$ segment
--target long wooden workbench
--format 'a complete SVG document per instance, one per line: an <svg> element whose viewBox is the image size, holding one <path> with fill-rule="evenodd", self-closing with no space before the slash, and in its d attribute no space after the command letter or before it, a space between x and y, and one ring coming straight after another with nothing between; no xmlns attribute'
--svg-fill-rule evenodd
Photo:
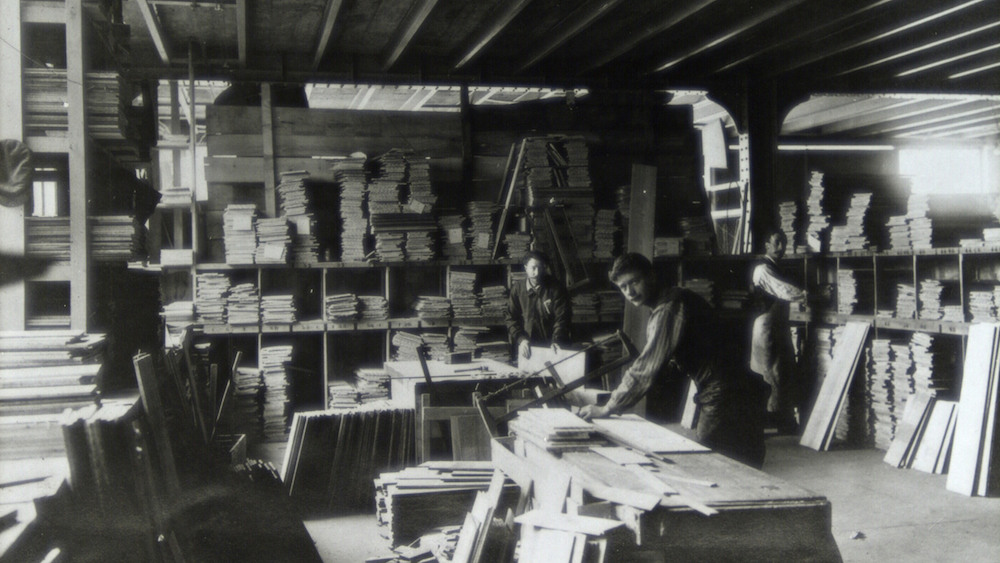
<svg viewBox="0 0 1000 563"><path fill-rule="evenodd" d="M555 523L562 514L584 515L622 521L631 533L618 535L608 546L607 561L842 561L831 531L831 505L827 498L705 449L678 434L635 417L617 418L613 432L602 431L591 446L559 452L547 451L534 442L514 436L493 439L492 458L494 465L526 490L530 487L534 506L550 515ZM663 447L642 448L651 441L638 438L651 436L650 425Z"/></svg>

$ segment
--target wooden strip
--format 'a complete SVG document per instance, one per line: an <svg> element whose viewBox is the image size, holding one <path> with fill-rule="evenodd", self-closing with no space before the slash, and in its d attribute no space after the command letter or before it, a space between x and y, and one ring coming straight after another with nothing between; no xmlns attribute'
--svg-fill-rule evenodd
<svg viewBox="0 0 1000 563"><path fill-rule="evenodd" d="M829 436L843 405L845 395L855 371L869 328L869 324L860 322L848 322L845 326L841 339L836 345L828 373L824 380L816 403L810 415L799 444L819 451L827 448Z"/></svg>
<svg viewBox="0 0 1000 563"><path fill-rule="evenodd" d="M895 435L883 461L895 467L902 467L908 451L913 447L918 427L925 416L928 408L932 403L932 398L927 392L918 392L908 398L901 422L897 427Z"/></svg>
<svg viewBox="0 0 1000 563"><path fill-rule="evenodd" d="M516 517L515 522L525 526L530 526L585 534L593 536L601 536L616 528L623 526L623 522L609 519L563 513L553 513L548 511L535 509Z"/></svg>
<svg viewBox="0 0 1000 563"><path fill-rule="evenodd" d="M1000 380L1000 336L996 336L994 343L994 358L989 370L987 389L985 395L986 407L983 436L981 443L980 462L977 489L977 494L981 496L987 496L992 482L990 478L992 467L994 463L994 455L996 447L994 443L998 401L998 387Z"/></svg>
<svg viewBox="0 0 1000 563"><path fill-rule="evenodd" d="M169 493L173 494L179 492L180 486L168 430L166 416L164 411L152 357L148 354L140 354L134 357L133 362L140 394L144 408L149 419L153 430L161 467L166 481Z"/></svg>
<svg viewBox="0 0 1000 563"><path fill-rule="evenodd" d="M89 303L88 277L90 273L89 231L87 225L89 193L88 178L87 125L86 98L84 32L85 27L82 0L66 0L66 45L67 109L68 129L67 134L69 161L70 261L71 265L70 290L70 324L73 329L86 331L88 327Z"/></svg>
<svg viewBox="0 0 1000 563"><path fill-rule="evenodd" d="M946 473L949 465L956 424L957 424L959 406L956 402L954 406L953 411L946 430L940 454L935 464L934 471L935 474L942 474Z"/></svg>
<svg viewBox="0 0 1000 563"><path fill-rule="evenodd" d="M977 489L976 483L980 459L986 404L985 397L992 366L996 360L995 353L998 324L975 324L970 327L966 350L957 420L946 486L947 490L971 496Z"/></svg>
<svg viewBox="0 0 1000 563"><path fill-rule="evenodd" d="M262 141L263 173L265 204L264 214L268 217L275 217L276 209L276 181L274 157L275 153L275 134L273 125L272 94L272 85L266 83L261 85L261 114L262 130L261 135Z"/></svg>
<svg viewBox="0 0 1000 563"><path fill-rule="evenodd" d="M630 414L626 415L593 420L593 424L604 434L610 438L621 443L647 453L685 453L712 452L709 448L636 415Z"/></svg>
<svg viewBox="0 0 1000 563"><path fill-rule="evenodd" d="M955 406L953 401L934 401L926 430L916 450L912 465L913 469L929 473L933 473L936 464L941 454Z"/></svg>

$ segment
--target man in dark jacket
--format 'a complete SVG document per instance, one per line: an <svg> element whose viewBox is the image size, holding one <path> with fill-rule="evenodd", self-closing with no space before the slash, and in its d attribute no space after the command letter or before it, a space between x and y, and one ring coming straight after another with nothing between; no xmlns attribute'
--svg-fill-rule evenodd
<svg viewBox="0 0 1000 563"><path fill-rule="evenodd" d="M664 410L669 380L676 374L685 375L695 382L697 389L696 401L700 407L696 433L700 442L718 452L757 468L762 466L765 452L762 421L766 394L765 385L746 370L744 357L734 339L727 338L715 312L705 300L686 288L661 286L648 259L638 254L630 253L616 259L608 276L633 305L651 308L646 331L647 340L643 350L627 370L605 406L589 405L581 409L581 416L587 420L621 412L647 396L647 415L654 420Z"/></svg>
<svg viewBox="0 0 1000 563"><path fill-rule="evenodd" d="M537 251L528 251L522 260L526 277L525 283L511 284L505 318L510 342L517 354L527 359L531 356L530 346L548 346L569 344L569 333L571 318L571 306L566 288L548 273L548 260L545 254Z"/></svg>

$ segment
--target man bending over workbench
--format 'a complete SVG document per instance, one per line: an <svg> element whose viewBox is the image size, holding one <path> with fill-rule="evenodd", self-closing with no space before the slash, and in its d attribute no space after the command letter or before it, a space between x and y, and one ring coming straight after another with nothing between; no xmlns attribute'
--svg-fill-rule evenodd
<svg viewBox="0 0 1000 563"><path fill-rule="evenodd" d="M745 368L745 359L738 346L737 339L728 338L715 312L705 300L688 289L661 285L648 258L636 253L627 253L614 261L608 276L632 305L651 308L644 348L624 374L620 383L604 406L586 405L579 414L587 420L618 413L636 404L643 396L647 396L647 410L650 415L663 411L670 379L678 373L692 378L697 388L696 401L700 407L697 426L697 437L702 444L722 454L757 468L762 466L765 454L763 428L763 418L767 393L766 386Z"/></svg>

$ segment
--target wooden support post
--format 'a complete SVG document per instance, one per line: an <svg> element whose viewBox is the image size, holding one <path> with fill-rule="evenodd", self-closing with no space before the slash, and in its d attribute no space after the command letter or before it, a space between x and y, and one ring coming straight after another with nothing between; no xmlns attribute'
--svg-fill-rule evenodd
<svg viewBox="0 0 1000 563"><path fill-rule="evenodd" d="M20 53L16 50L21 44L21 2L0 2L0 84L0 138L23 141L22 62ZM25 285L23 280L0 286L0 330L25 330ZM0 206L0 252L19 256L24 254L25 247L24 224L25 206L11 208Z"/></svg>
<svg viewBox="0 0 1000 563"><path fill-rule="evenodd" d="M264 177L265 190L264 194L265 206L264 214L268 217L276 217L276 181L274 155L274 136L272 98L272 86L268 83L261 84L262 139L263 145Z"/></svg>
<svg viewBox="0 0 1000 563"><path fill-rule="evenodd" d="M84 40L84 16L82 0L66 0L66 25L68 126L67 137L69 168L70 250L70 324L72 329L86 331L88 327L90 266L88 220L88 202L89 188L87 180L87 145L86 82L86 44Z"/></svg>
<svg viewBox="0 0 1000 563"><path fill-rule="evenodd" d="M632 167L629 228L627 248L628 252L637 252L651 259L653 257L656 217L657 169L653 166L634 163ZM624 314L623 331L639 350L645 346L645 333L648 311L627 305Z"/></svg>

